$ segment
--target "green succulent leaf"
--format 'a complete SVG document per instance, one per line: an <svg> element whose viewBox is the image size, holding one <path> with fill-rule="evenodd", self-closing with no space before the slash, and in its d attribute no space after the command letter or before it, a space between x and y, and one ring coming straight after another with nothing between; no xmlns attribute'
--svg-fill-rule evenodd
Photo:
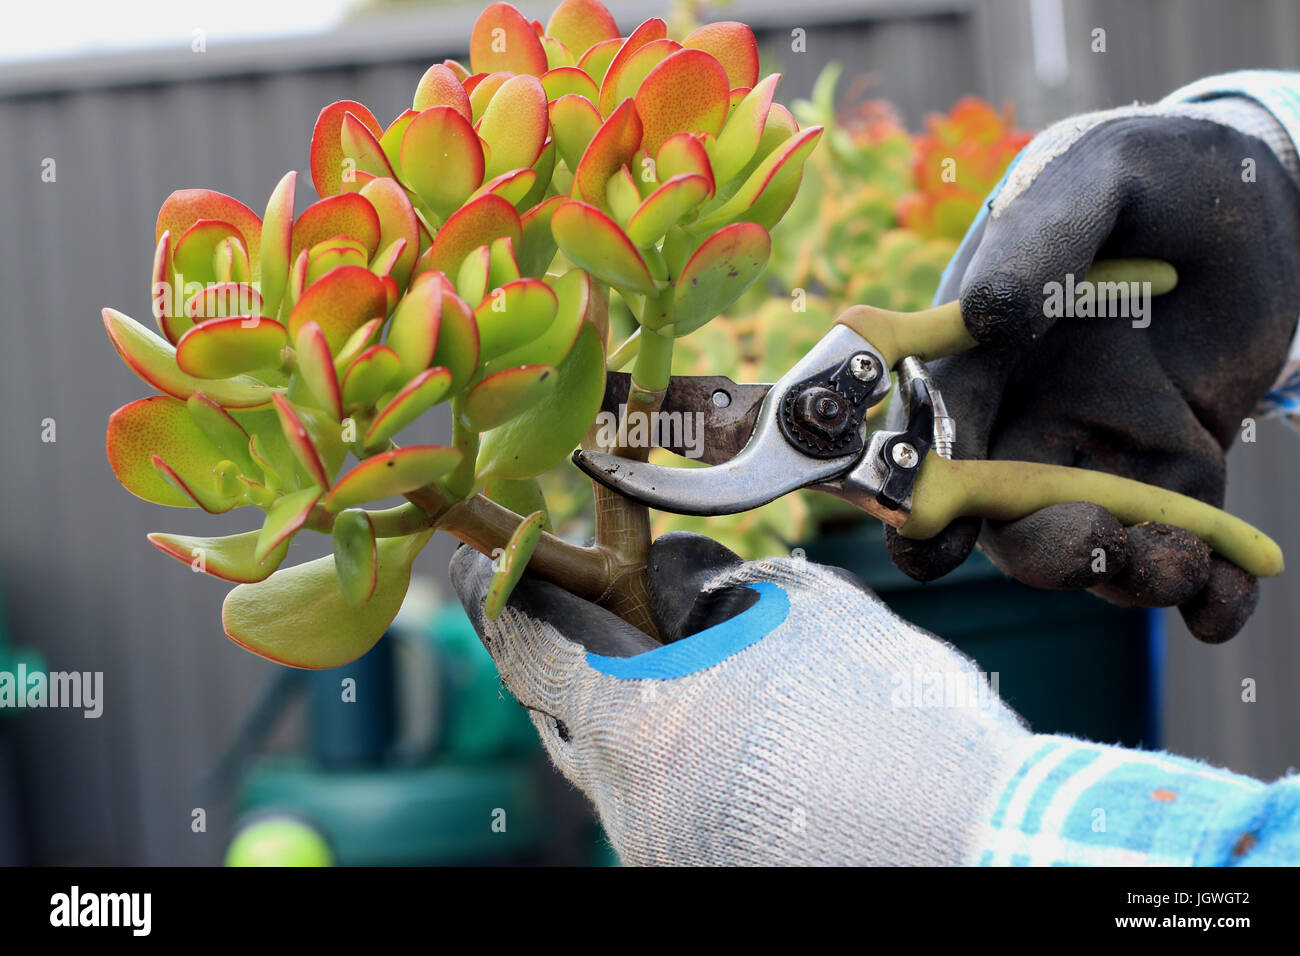
<svg viewBox="0 0 1300 956"><path fill-rule="evenodd" d="M486 592L484 612L490 620L495 620L507 603L512 592L525 570L541 538L546 517L545 512L540 510L531 514L516 527L503 553L494 557L495 569Z"/></svg>
<svg viewBox="0 0 1300 956"><path fill-rule="evenodd" d="M287 540L259 562L254 554L260 531L251 531L246 533L221 537L204 537L155 532L148 535L148 540L161 551L188 565L196 572L202 572L233 583L249 583L263 580L276 570L287 553L289 544Z"/></svg>
<svg viewBox="0 0 1300 956"><path fill-rule="evenodd" d="M179 399L186 399L199 390L226 409L263 407L269 404L274 390L249 376L237 376L223 380L205 380L186 374L177 367L175 348L150 330L124 314L111 309L103 309L105 327L114 346L129 368L156 389Z"/></svg>
<svg viewBox="0 0 1300 956"><path fill-rule="evenodd" d="M387 346L377 345L370 348L357 357L345 373L342 388L343 405L348 409L368 407L393 388L399 379L400 359L396 352Z"/></svg>
<svg viewBox="0 0 1300 956"><path fill-rule="evenodd" d="M520 279L493 290L483 301L475 311L480 340L480 358L486 362L512 348L534 340L549 328L555 318L557 306L556 294L546 283L535 279Z"/></svg>
<svg viewBox="0 0 1300 956"><path fill-rule="evenodd" d="M223 628L232 641L253 653L289 666L316 669L337 667L357 659L372 648L396 616L407 590L412 562L432 534L432 530L403 537L380 539L377 543L377 582L369 602L357 609L349 605L341 593L333 554L295 567L281 569L262 582L239 585L228 594L222 608Z"/></svg>
<svg viewBox="0 0 1300 956"><path fill-rule="evenodd" d="M680 336L695 330L726 310L763 272L771 253L771 237L763 227L752 223L737 223L723 229L704 242L689 259L677 282L673 297L672 317L675 335Z"/></svg>
<svg viewBox="0 0 1300 956"><path fill-rule="evenodd" d="M504 370L490 375L471 387L462 398L461 416L473 431L483 432L497 427L541 400L555 385L554 368L550 366L521 366Z"/></svg>
<svg viewBox="0 0 1300 956"><path fill-rule="evenodd" d="M393 435L412 422L446 395L451 383L451 372L444 367L434 367L419 374L402 388L378 413L366 434L364 442L366 448L374 449L381 446Z"/></svg>
<svg viewBox="0 0 1300 956"><path fill-rule="evenodd" d="M106 448L110 465L119 482L131 493L153 503L176 507L204 506L205 510L223 511L232 506L212 490L212 470L227 457L207 436L190 414L186 403L168 396L155 396L135 401L120 408L110 416L106 438ZM166 461L171 474L158 472L153 458Z"/></svg>
<svg viewBox="0 0 1300 956"><path fill-rule="evenodd" d="M618 289L626 289L645 295L655 295L656 286L646 262L623 230L608 216L595 206L580 201L570 201L559 206L552 215L551 224L554 236L560 248L570 260L596 277Z"/></svg>
<svg viewBox="0 0 1300 956"><path fill-rule="evenodd" d="M301 528L324 493L321 487L310 487L280 497L269 508L254 550L254 560L260 562L282 545L286 545L295 533Z"/></svg>
<svg viewBox="0 0 1300 956"><path fill-rule="evenodd" d="M556 369L551 391L510 420L482 435L477 462L478 479L490 484L505 479L532 478L547 471L564 460L592 425L604 395L605 371L603 342L591 323L584 323L569 354Z"/></svg>
<svg viewBox="0 0 1300 956"><path fill-rule="evenodd" d="M374 593L378 580L378 550L374 527L368 514L360 509L344 510L336 516L333 531L333 554L341 596L348 606L355 609L363 607Z"/></svg>
<svg viewBox="0 0 1300 956"><path fill-rule="evenodd" d="M411 491L429 484L449 474L462 460L462 452L454 447L431 445L414 445L396 449L368 458L337 482L326 500L326 510L337 511Z"/></svg>

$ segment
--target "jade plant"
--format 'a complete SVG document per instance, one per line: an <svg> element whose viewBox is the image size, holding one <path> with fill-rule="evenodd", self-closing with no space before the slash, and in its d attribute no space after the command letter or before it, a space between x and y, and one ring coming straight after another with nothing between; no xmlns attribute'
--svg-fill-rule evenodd
<svg viewBox="0 0 1300 956"><path fill-rule="evenodd" d="M740 22L712 23L672 40L662 19L648 19L625 37L598 0L564 0L545 26L501 2L485 8L470 36L468 66L449 59L428 69L415 88L411 107L384 127L363 104L344 100L322 109L310 141L310 177L319 198L294 216L298 175L285 173L260 216L234 198L202 188L176 191L160 207L151 280L157 332L113 309L103 311L108 335L127 366L160 394L130 403L110 416L106 449L114 473L128 491L155 504L220 513L243 507L263 511L261 529L222 537L150 534L153 545L197 571L234 583L221 612L226 635L253 653L296 667L339 666L365 653L382 635L403 602L413 559L438 529L496 558L487 612L496 615L525 568L608 607L653 634L643 575L650 541L648 512L603 488L595 489L595 543L580 546L553 535L538 478L564 461L576 446L595 442L607 367L631 366L627 415L652 413L662 400L678 339L706 326L763 275L771 250L769 231L790 207L821 128L803 128L773 99L779 75L760 76L755 36ZM403 428L437 408L452 420L449 445L402 444ZM300 531L324 535L314 560L281 567ZM624 340L610 342L610 298L625 305L636 325ZM615 446L616 453L644 457L647 448Z"/></svg>

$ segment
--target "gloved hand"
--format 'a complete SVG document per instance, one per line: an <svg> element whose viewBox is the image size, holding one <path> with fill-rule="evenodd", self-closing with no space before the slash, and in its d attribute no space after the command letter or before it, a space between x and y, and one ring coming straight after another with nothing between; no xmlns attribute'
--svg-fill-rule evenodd
<svg viewBox="0 0 1300 956"><path fill-rule="evenodd" d="M651 606L669 643L660 645L617 617L546 582L525 576L496 622L483 617L483 599L492 571L490 559L465 546L451 561L451 580L509 690L526 707L557 767L592 800L616 852L628 864L954 864L973 861L973 842L994 798L1020 762L1029 733L966 656L897 617L851 575L795 558L746 563L708 538L678 532L660 538L652 548L648 570Z"/></svg>
<svg viewBox="0 0 1300 956"><path fill-rule="evenodd" d="M939 292L941 302L960 296L964 319L979 348L928 365L958 426L954 457L1030 460L1107 471L1168 488L1222 506L1226 481L1225 451L1281 369L1300 310L1300 189L1278 155L1251 131L1267 137L1290 163L1295 157L1270 115L1248 99L1231 98L1207 103L1128 108L1068 119L1039 135L1024 151L986 215L962 244ZM1184 530L1152 523L1125 529L1110 512L1086 503L1051 506L1014 522L981 524L978 519L959 519L931 541L909 541L886 529L893 563L918 581L937 579L965 560L976 542L1003 571L1025 583L1042 588L1087 588L1116 603L1155 607L1179 605L1189 628L1200 639L1216 643L1235 635L1255 607L1258 583ZM1175 265L1180 280L1174 292L1154 299L1147 319L1048 317L1047 283L1081 282L1094 258L1159 257ZM1242 181L1245 159L1254 160L1254 181Z"/></svg>

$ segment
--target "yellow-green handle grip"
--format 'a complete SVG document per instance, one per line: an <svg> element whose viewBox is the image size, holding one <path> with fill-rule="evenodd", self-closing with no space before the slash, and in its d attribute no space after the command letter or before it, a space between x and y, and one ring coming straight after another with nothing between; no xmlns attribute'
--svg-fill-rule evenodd
<svg viewBox="0 0 1300 956"><path fill-rule="evenodd" d="M929 539L959 516L974 516L994 520L1014 520L1054 504L1085 501L1104 507L1125 526L1154 521L1183 528L1199 536L1215 551L1256 577L1272 577L1284 569L1283 553L1277 543L1252 525L1204 502L1165 489L1099 471L1021 461L989 460L947 460L931 452L925 458L913 487L913 508L898 533L912 539Z"/></svg>
<svg viewBox="0 0 1300 956"><path fill-rule="evenodd" d="M896 312L865 305L853 306L839 316L835 322L851 328L874 346L893 370L904 357L914 355L924 362L970 349L977 344L966 329L958 301L950 302L919 312ZM1150 282L1152 295L1165 294L1177 285L1177 273L1173 266L1158 259L1116 259L1095 262L1088 272L1084 282Z"/></svg>

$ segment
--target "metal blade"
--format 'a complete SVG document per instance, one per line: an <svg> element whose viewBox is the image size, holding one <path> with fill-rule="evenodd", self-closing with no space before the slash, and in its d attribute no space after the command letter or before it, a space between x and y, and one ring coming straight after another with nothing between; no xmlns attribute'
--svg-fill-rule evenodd
<svg viewBox="0 0 1300 956"><path fill-rule="evenodd" d="M675 376L670 379L658 417L649 433L655 446L664 448L676 454L712 465L718 465L736 456L750 439L764 398L772 384L738 384L723 376ZM630 385L630 374L626 372L608 372L602 410L614 414L621 423Z"/></svg>
<svg viewBox="0 0 1300 956"><path fill-rule="evenodd" d="M834 480L855 466L862 450L832 458L817 458L804 453L786 439L779 423L782 403L792 387L823 369L833 368L858 352L877 354L871 345L849 328L838 324L769 390L759 409L751 434L737 455L711 467L668 467L636 461L596 451L580 450L572 458L584 473L626 497L658 509L681 514L706 516L732 514L756 508L796 489ZM886 378L880 388L888 388Z"/></svg>

